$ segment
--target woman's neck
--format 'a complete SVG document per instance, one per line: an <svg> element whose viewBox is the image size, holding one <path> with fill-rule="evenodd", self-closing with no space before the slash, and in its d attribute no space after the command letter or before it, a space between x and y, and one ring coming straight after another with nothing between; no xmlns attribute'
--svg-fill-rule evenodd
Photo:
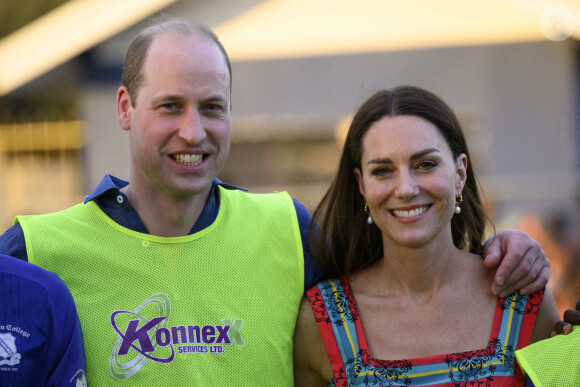
<svg viewBox="0 0 580 387"><path fill-rule="evenodd" d="M368 291L373 291L385 295L408 296L412 299L427 301L442 287L455 281L465 272L466 258L469 254L458 249L451 243L433 244L424 247L385 246L383 258L373 266L354 275L351 280L361 285Z"/></svg>

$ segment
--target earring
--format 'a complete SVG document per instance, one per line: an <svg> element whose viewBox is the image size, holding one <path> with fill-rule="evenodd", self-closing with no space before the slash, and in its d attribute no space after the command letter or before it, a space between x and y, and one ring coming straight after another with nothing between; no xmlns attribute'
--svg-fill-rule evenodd
<svg viewBox="0 0 580 387"><path fill-rule="evenodd" d="M365 202L364 210L367 215L368 213L367 223L370 224L368 225L373 224L373 220L370 214L370 211L367 203Z"/></svg>
<svg viewBox="0 0 580 387"><path fill-rule="evenodd" d="M460 205L463 201L462 193L460 193L456 199L455 214L459 214L461 212L461 208Z"/></svg>

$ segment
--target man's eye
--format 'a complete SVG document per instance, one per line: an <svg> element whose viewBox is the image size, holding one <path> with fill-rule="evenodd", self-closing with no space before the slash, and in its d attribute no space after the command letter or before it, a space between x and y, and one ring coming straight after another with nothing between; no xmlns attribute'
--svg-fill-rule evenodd
<svg viewBox="0 0 580 387"><path fill-rule="evenodd" d="M177 104L175 103L164 103L166 104L162 104L161 107L167 109L173 109L177 108Z"/></svg>
<svg viewBox="0 0 580 387"><path fill-rule="evenodd" d="M223 110L221 106L216 104L210 104L206 105L206 110L213 111L219 111Z"/></svg>
<svg viewBox="0 0 580 387"><path fill-rule="evenodd" d="M437 162L429 160L430 161L424 161L420 163L418 167L421 169L428 170L426 169L431 169L437 166L438 164Z"/></svg>

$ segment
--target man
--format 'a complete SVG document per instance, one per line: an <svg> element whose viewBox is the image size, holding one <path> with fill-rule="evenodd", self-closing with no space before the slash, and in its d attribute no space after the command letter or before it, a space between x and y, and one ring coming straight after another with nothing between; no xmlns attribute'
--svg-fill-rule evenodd
<svg viewBox="0 0 580 387"><path fill-rule="evenodd" d="M125 60L123 83L117 94L118 124L129 134L131 158L130 184L107 175L85 202L59 213L28 217L17 217L15 225L0 238L0 252L9 246L12 253L59 274L70 288L78 308L85 338L89 384L111 385L122 380L125 385L292 385L292 335L303 289L312 285L322 276L311 257L306 236L310 217L304 206L284 193L252 195L215 179L229 155L231 69L227 55L214 33L201 26L174 21L147 28L130 45ZM550 265L537 243L522 233L510 232L490 242L486 265L497 265L502 251L509 250L492 286L497 292L518 289L532 291L546 284Z"/></svg>
<svg viewBox="0 0 580 387"><path fill-rule="evenodd" d="M526 377L525 387L573 386L580 386L580 302L578 302L575 309L567 309L563 315L564 320L557 323L555 328L557 335L549 340L543 340L514 352L517 360Z"/></svg>
<svg viewBox="0 0 580 387"><path fill-rule="evenodd" d="M0 387L55 386L86 386L84 347L80 323L72 296L67 288L57 275L36 266L5 255L0 255Z"/></svg>

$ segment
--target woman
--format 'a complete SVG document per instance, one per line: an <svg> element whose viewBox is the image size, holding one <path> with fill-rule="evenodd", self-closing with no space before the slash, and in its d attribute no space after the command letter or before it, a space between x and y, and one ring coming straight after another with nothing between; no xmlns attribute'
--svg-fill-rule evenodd
<svg viewBox="0 0 580 387"><path fill-rule="evenodd" d="M494 274L481 263L482 245L486 220L465 140L458 121L449 107L435 95L420 88L404 86L376 93L359 108L349 128L337 175L314 215L317 227L313 234L318 246L318 262L329 276L337 279L320 283L307 292L308 298L302 301L294 339L295 385L300 386L334 385L341 386L438 385L501 385L523 385L523 377L514 362L514 350L530 343L549 337L555 323L559 318L553 297L548 288L528 296L514 294L504 299L491 295L487 288Z"/></svg>

